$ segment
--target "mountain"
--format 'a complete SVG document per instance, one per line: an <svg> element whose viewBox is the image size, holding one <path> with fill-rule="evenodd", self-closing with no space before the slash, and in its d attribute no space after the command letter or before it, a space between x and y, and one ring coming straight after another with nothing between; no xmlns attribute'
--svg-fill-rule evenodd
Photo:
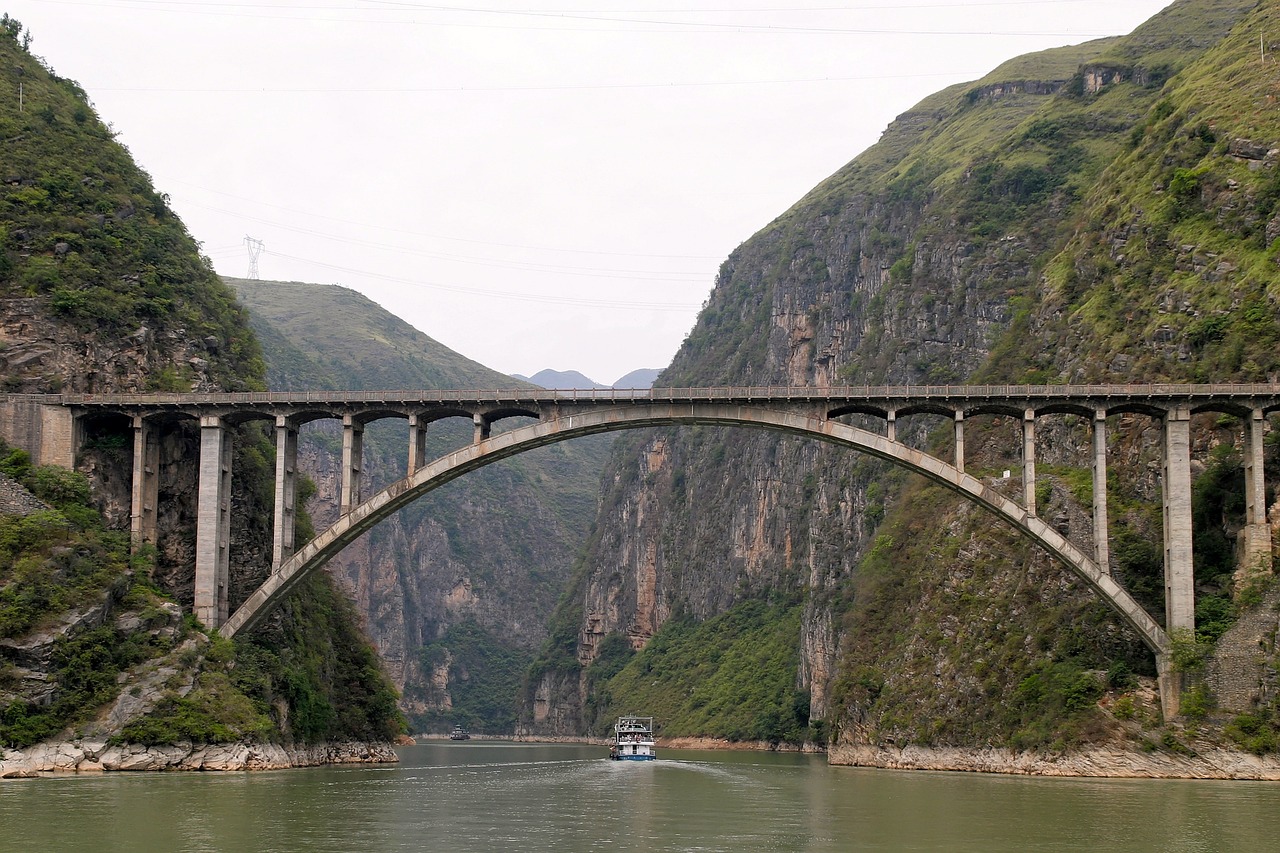
<svg viewBox="0 0 1280 853"><path fill-rule="evenodd" d="M354 612L324 576L304 585L254 635L231 642L210 635L191 622L195 528L195 468L185 451L199 443L198 425L177 421L157 424L160 492L156 543L130 554L128 532L133 426L123 418L88 419L76 472L32 466L25 452L6 447L0 452L7 511L0 521L0 746L35 748L32 753L3 753L0 775L75 768L245 767L247 762L323 761L341 754L337 748L309 752L307 746L346 740L390 741L402 725L392 690L358 629ZM123 392L261 389L264 378L260 348L230 290L221 283L184 227L73 81L59 77L29 53L22 25L6 15L0 18L0 74L11 92L22 84L23 100L0 98L0 376L9 392ZM270 572L270 471L256 463L274 454L261 429L235 427L233 476L240 489L232 506L230 605L237 606ZM199 745L224 744L219 759Z"/></svg>
<svg viewBox="0 0 1280 853"><path fill-rule="evenodd" d="M1186 640L1192 731L1162 729L1148 684L1154 661L1135 636L1050 559L957 498L875 461L793 438L706 427L627 434L614 446L595 534L530 677L521 724L534 733L598 731L617 713L640 707L663 718L666 734L830 744L833 760L881 762L907 745L1057 750L1109 742L1185 752L1233 740L1260 751L1280 733L1265 616L1270 587L1235 565L1241 427L1231 416L1204 415L1195 421L1198 636ZM1280 18L1276 0L1179 0L1129 35L1014 58L978 81L944 89L900 116L871 147L742 244L723 264L706 307L660 382L669 386L1215 381L1275 381L1280 374L1280 287L1274 244L1280 233L1280 121L1270 106L1280 67L1258 55ZM1158 617L1162 615L1158 432L1147 418L1125 415L1109 423L1115 576ZM1079 541L1088 540L1088 426L1064 417L1038 425L1041 512ZM1017 423L987 416L970 422L965 443L973 471L997 471L1021 465ZM914 416L897 434L915 446L946 448L948 429L936 420Z"/></svg>
<svg viewBox="0 0 1280 853"><path fill-rule="evenodd" d="M622 389L644 389L651 388L661 373L661 369L637 369L626 374L615 382L612 387Z"/></svg>
<svg viewBox="0 0 1280 853"><path fill-rule="evenodd" d="M331 561L328 568L357 605L389 674L402 692L402 707L416 731L447 731L457 723L477 732L512 733L521 675L546 637L547 618L566 584L595 515L600 476L613 437L604 434L555 445L487 467L421 499L378 526ZM511 389L516 383L510 378L455 353L356 292L336 285L226 279L236 292L263 347L269 388L285 390L436 389ZM317 485L317 496L308 506L317 523L326 525L338 516L341 437L337 423L316 423L300 431L299 466ZM371 423L365 431L364 468L366 496L405 476L408 439L404 422ZM436 457L471 441L473 424L452 419L433 423L428 434L428 457Z"/></svg>
<svg viewBox="0 0 1280 853"><path fill-rule="evenodd" d="M637 369L626 374L611 386L600 385L577 371L558 371L545 369L530 377L515 375L513 377L550 390L569 389L603 388L610 387L624 389L635 389L650 388L661 371L656 369Z"/></svg>
<svg viewBox="0 0 1280 853"><path fill-rule="evenodd" d="M600 388L609 387L598 384L577 371L557 371L549 369L543 369L528 379L530 383L550 390Z"/></svg>

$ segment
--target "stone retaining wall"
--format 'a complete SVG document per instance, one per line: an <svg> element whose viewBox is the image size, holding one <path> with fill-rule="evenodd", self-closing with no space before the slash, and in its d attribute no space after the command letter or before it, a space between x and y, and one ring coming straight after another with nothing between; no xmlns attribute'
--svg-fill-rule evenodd
<svg viewBox="0 0 1280 853"><path fill-rule="evenodd" d="M842 744L829 749L830 764L897 769L983 772L1025 775L1087 777L1173 778L1280 781L1280 759L1275 756L1258 756L1226 749L1206 750L1190 757L1161 752L1146 752L1098 748L1054 755L995 748L899 747Z"/></svg>
<svg viewBox="0 0 1280 853"><path fill-rule="evenodd" d="M0 755L0 778L27 778L55 773L130 771L220 771L268 770L307 766L362 763L370 764L393 763L399 760L390 744L337 743L287 749L279 745L239 743L205 746L183 743L170 746L109 745L104 741L81 740L36 745L25 750L4 750Z"/></svg>

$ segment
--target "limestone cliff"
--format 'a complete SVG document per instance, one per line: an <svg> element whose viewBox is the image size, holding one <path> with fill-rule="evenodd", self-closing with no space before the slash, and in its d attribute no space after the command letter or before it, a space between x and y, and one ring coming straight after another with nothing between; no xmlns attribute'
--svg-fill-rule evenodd
<svg viewBox="0 0 1280 853"><path fill-rule="evenodd" d="M880 141L729 255L701 316L659 385L904 384L1271 378L1279 375L1276 274L1269 254L1275 166L1266 158L1280 136L1266 109L1277 66L1256 64L1258 37L1277 4L1222 0L1180 0L1130 35L1013 59L978 82L945 89L898 118ZM704 621L781 590L803 597L794 685L808 696L809 737L839 731L846 742L1050 745L1119 735L1116 721L1046 684L1074 679L1081 697L1107 686L1087 672L1109 670L1116 685L1152 667L1140 644L1061 569L971 508L872 462L798 440L698 427L620 439L608 473L596 536L527 695L526 722L532 731L573 732L598 724L614 704L661 698L655 693L618 695L619 676L592 676L614 635L642 649L681 613ZM1113 427L1112 454L1121 472L1113 547L1122 580L1159 616L1159 522L1151 523L1156 435L1146 420L1124 417ZM1081 470L1082 425L1064 421L1041 428L1043 503L1060 528L1086 543L1090 534L1070 472ZM995 472L1019 464L1017 425L996 420L971 426L969 464ZM1216 472L1240 434L1229 421L1201 425L1197 471ZM898 427L900 437L920 446L946 446L927 416ZM1219 504L1196 541L1227 540L1238 521ZM1231 597L1220 560L1200 584L1205 605ZM628 667L659 667L658 657L639 654Z"/></svg>

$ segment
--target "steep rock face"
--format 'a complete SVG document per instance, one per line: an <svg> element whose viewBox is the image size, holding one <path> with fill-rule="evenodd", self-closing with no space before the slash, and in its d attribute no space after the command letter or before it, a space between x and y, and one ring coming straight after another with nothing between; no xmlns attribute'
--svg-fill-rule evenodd
<svg viewBox="0 0 1280 853"><path fill-rule="evenodd" d="M380 524L329 563L329 570L357 605L390 676L402 690L401 708L420 726L449 727L453 718L476 731L502 729L496 720L470 716L474 710L457 706L453 694L464 679L478 685L493 673L466 670L452 630L472 624L503 648L528 661L546 637L546 621L568 579L595 510L599 474L611 437L602 435L541 449L481 470L426 496ZM269 385L276 388L425 388L486 389L519 387L520 383L456 354L354 292L337 286L232 280L267 351ZM305 426L300 434L299 469L315 482L316 492L308 507L318 530L338 516L341 480L341 427L330 421ZM408 444L404 422L376 422L365 428L363 490L365 498L404 476ZM428 457L434 458L471 441L473 425L452 419L433 423L428 432ZM423 652L440 643L439 654Z"/></svg>
<svg viewBox="0 0 1280 853"><path fill-rule="evenodd" d="M1051 261L1086 268L1094 255L1078 245L1093 228L1117 235L1111 208L1082 214L1082 197L1113 186L1107 166L1119 160L1161 96L1160 85L1243 20L1256 3L1182 0L1128 37L1018 58L976 84L941 91L898 119L877 144L734 252L724 264L707 305L660 385L939 384L975 378L1019 382L1106 376L1142 380L1182 374L1180 348L1155 334L1132 345L1080 333L1055 296ZM619 440L583 577L564 613L577 613L579 680L561 664L536 671L527 718L535 731L591 724L582 710L596 700L585 673L605 638L617 632L639 647L677 610L704 619L765 590L795 590L806 595L797 686L810 692L810 716L846 724L853 737L982 738L981 728L953 722L1014 687L1032 662L1085 646L1102 658L1141 659L1135 638L1106 618L1067 573L953 499L903 498L901 477L886 478L883 466L814 444L745 432L698 428ZM1151 423L1126 418L1112 434L1118 463L1126 463L1126 495L1149 499L1155 485ZM979 421L968 432L970 464L998 469L1020 465L1016 424ZM1040 427L1042 454L1053 464L1080 465L1081 427L1049 422ZM1087 542L1088 531L1063 484L1050 481L1053 516ZM899 438L921 447L937 443L929 417L898 423ZM1125 530L1150 537L1138 512ZM1098 271L1077 269L1078 280L1096 281ZM1111 312L1109 330L1130 318ZM1098 238L1122 246L1123 235ZM869 559L882 568L857 570Z"/></svg>

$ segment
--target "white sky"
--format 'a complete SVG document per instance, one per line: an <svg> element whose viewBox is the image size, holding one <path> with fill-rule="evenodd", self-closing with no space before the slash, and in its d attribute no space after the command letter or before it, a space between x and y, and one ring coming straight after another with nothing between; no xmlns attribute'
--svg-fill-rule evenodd
<svg viewBox="0 0 1280 853"><path fill-rule="evenodd" d="M1167 0L693 0L447 0L448 6L407 0L0 0L0 9L21 21L33 35L32 49L58 72L79 82L224 275L247 275L246 235L264 241L260 278L341 284L358 290L444 344L499 371L530 375L541 369L577 370L606 385L636 367L665 367L690 328L726 254L873 142L892 119L932 91L983 75L1004 60L1025 52L1127 32L1168 4Z"/></svg>

